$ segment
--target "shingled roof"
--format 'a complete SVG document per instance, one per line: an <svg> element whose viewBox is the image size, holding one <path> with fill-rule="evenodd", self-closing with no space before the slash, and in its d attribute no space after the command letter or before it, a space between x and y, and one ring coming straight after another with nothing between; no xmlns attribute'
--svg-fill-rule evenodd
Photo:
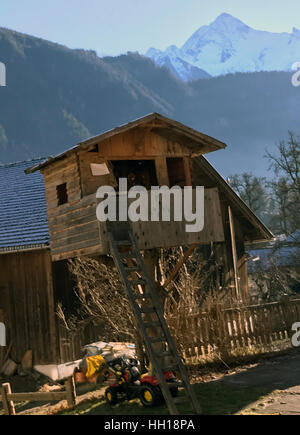
<svg viewBox="0 0 300 435"><path fill-rule="evenodd" d="M9 164L0 164L0 253L2 252L27 249L31 248L44 247L49 245L49 236L44 185L43 176L39 173L27 175L23 172L30 167L42 163L46 159L37 159L33 160Z"/></svg>

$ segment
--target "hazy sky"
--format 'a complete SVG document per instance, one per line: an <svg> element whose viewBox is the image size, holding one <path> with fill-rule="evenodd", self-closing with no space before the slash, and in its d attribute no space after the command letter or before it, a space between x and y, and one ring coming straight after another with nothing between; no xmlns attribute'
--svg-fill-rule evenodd
<svg viewBox="0 0 300 435"><path fill-rule="evenodd" d="M300 0L149 0L15 0L0 0L0 27L5 27L63 44L73 48L95 49L100 54L110 54L114 55L130 51L139 51L143 53L151 46L163 49L172 44L180 46L202 25L211 23L222 12L230 13L253 28L277 32L291 32L292 27L300 28Z"/></svg>

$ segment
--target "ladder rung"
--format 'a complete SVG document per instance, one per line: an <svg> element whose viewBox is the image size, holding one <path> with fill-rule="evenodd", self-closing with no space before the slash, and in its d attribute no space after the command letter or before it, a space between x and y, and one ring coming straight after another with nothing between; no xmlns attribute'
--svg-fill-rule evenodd
<svg viewBox="0 0 300 435"><path fill-rule="evenodd" d="M156 322L152 321L154 322L145 322L144 324L145 328L148 328L157 326L161 326L161 322L157 321Z"/></svg>
<svg viewBox="0 0 300 435"><path fill-rule="evenodd" d="M115 241L116 245L121 246L131 246L131 242L128 240L117 240Z"/></svg>
<svg viewBox="0 0 300 435"><path fill-rule="evenodd" d="M143 313L155 313L156 311L154 307L140 307L140 312Z"/></svg>
<svg viewBox="0 0 300 435"><path fill-rule="evenodd" d="M136 266L137 267L125 267L125 270L128 272L136 272L141 270L140 268Z"/></svg>
<svg viewBox="0 0 300 435"><path fill-rule="evenodd" d="M142 294L138 294L134 295L134 297L136 300L140 299L151 298L151 295L148 293L144 293Z"/></svg>
<svg viewBox="0 0 300 435"><path fill-rule="evenodd" d="M149 337L149 341L152 343L164 342L167 341L165 336L160 336L158 337Z"/></svg>
<svg viewBox="0 0 300 435"><path fill-rule="evenodd" d="M158 357L162 357L173 356L173 354L169 351L164 351L160 352L156 352L156 354Z"/></svg>
<svg viewBox="0 0 300 435"><path fill-rule="evenodd" d="M132 280L128 280L128 282L132 285L136 286L137 285L142 285L146 284L145 280L141 279L136 279Z"/></svg>
<svg viewBox="0 0 300 435"><path fill-rule="evenodd" d="M135 258L135 255L132 253L127 253L129 252L124 253L120 252L119 254L122 259L125 258Z"/></svg>

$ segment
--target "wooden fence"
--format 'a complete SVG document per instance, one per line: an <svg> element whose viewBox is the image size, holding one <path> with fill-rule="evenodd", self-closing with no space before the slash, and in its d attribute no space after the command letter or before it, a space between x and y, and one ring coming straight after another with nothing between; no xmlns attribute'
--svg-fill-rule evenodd
<svg viewBox="0 0 300 435"><path fill-rule="evenodd" d="M168 323L179 348L184 356L188 360L208 359L220 356L224 357L275 350L279 350L284 344L291 347L292 326L294 322L300 322L300 299L284 299L280 302L274 302L261 305L243 306L225 309L218 305L213 306L208 312L198 313L184 313L168 318Z"/></svg>
<svg viewBox="0 0 300 435"><path fill-rule="evenodd" d="M73 361L75 361L82 358L82 348L86 345L98 341L102 340L102 334L101 327L91 322L83 328L79 329L76 333L70 332L64 327L64 325L58 322L59 351L60 359L59 357L59 362L62 363Z"/></svg>
<svg viewBox="0 0 300 435"><path fill-rule="evenodd" d="M65 391L45 392L36 392L16 393L12 393L10 384L8 383L3 384L0 388L0 402L2 401L3 408L6 415L16 415L15 409L14 402L48 402L66 400L69 408L73 408L76 404L76 391L73 377L69 377L65 383Z"/></svg>
<svg viewBox="0 0 300 435"><path fill-rule="evenodd" d="M240 354L255 353L278 350L283 346L291 345L290 339L292 332L291 327L294 322L300 322L300 299L290 299L286 298L279 302L247 306L241 306L225 309L219 304L214 304L209 311L200 313L190 313L188 305L185 310L181 309L174 315L167 317L167 321L180 351L187 360L209 359L220 356L226 357ZM81 348L85 345L97 341L110 341L107 336L103 335L103 330L100 325L95 325L91 323L74 334L69 332L61 325L59 326L60 348L61 362L73 361L82 358ZM119 341L128 341L124 337L120 336Z"/></svg>
<svg viewBox="0 0 300 435"><path fill-rule="evenodd" d="M65 326L60 322L58 322L59 351L60 358L59 359L59 363L64 363L78 360L82 358L83 354L82 350L85 345L90 344L94 342L101 341L107 342L111 341L110 335L107 327L103 329L103 322L100 324L96 324L95 322L91 322L80 328L75 332L66 330ZM121 330L119 335L116 341L123 342L128 342L128 337Z"/></svg>

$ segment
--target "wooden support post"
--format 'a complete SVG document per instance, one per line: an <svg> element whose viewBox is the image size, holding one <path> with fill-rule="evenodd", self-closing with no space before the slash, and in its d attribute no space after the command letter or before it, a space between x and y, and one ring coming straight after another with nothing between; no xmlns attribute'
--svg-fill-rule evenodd
<svg viewBox="0 0 300 435"><path fill-rule="evenodd" d="M165 281L163 285L164 288L166 289L166 288L174 278L175 278L179 271L182 266L186 261L191 254L193 252L197 245L196 244L192 244L194 245L191 245L180 259L168 277Z"/></svg>
<svg viewBox="0 0 300 435"><path fill-rule="evenodd" d="M75 377L71 376L66 380L65 385L66 392L68 407L73 409L76 404L76 390L75 385L74 378Z"/></svg>
<svg viewBox="0 0 300 435"><path fill-rule="evenodd" d="M167 165L166 158L164 157L157 157L155 160L156 171L157 179L160 186L164 185L169 186L169 178Z"/></svg>
<svg viewBox="0 0 300 435"><path fill-rule="evenodd" d="M233 217L231 208L232 207L228 206L228 210L230 227L231 238L232 252L234 269L235 287L237 300L240 301L240 288L238 272L237 257L236 242L235 237L235 233Z"/></svg>
<svg viewBox="0 0 300 435"><path fill-rule="evenodd" d="M191 158L189 157L184 157L184 165L186 180L186 185L188 186L192 186L192 181L191 164L190 166Z"/></svg>
<svg viewBox="0 0 300 435"><path fill-rule="evenodd" d="M9 383L4 383L3 385L2 383L1 390L2 402L5 414L6 415L13 415L17 414L15 412L14 402L12 400L8 400L8 395L12 394L11 389L11 387Z"/></svg>
<svg viewBox="0 0 300 435"><path fill-rule="evenodd" d="M244 253L238 260L238 268L240 280L240 290L241 288L242 298L243 302L249 302L249 297L248 280L248 276L247 261L246 256Z"/></svg>

